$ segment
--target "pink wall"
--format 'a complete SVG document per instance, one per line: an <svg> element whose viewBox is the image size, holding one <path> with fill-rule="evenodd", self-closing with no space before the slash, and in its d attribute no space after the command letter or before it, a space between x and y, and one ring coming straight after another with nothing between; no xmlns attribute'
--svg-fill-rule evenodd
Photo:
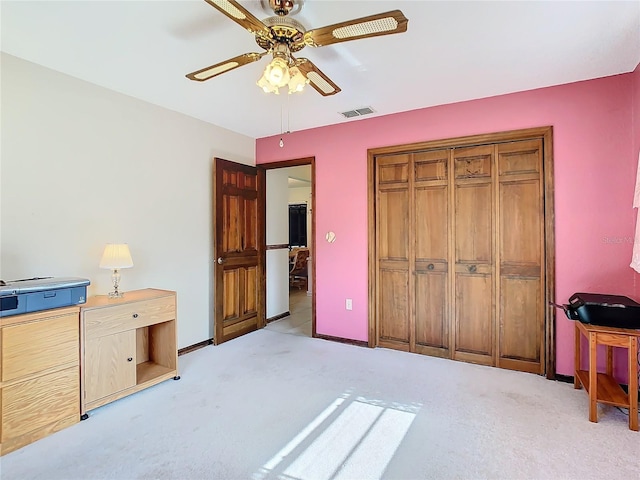
<svg viewBox="0 0 640 480"><path fill-rule="evenodd" d="M639 63L633 74L633 121L634 143L633 151L636 156L640 151L640 65Z"/></svg>
<svg viewBox="0 0 640 480"><path fill-rule="evenodd" d="M309 156L316 157L316 243L317 333L363 341L368 338L367 149L378 147L470 135L552 125L554 129L556 228L556 301L565 303L571 294L580 291L635 295L634 274L629 265L631 254L635 214L631 207L637 160L631 155L632 135L632 85L637 84L639 73L629 74L489 98L417 110L292 133L286 136L284 149L278 146L279 136L258 139L256 147L257 164ZM557 374L573 375L573 324L560 312L557 318ZM328 230L336 233L336 243L329 244L323 239ZM353 311L345 311L345 298L353 298Z"/></svg>

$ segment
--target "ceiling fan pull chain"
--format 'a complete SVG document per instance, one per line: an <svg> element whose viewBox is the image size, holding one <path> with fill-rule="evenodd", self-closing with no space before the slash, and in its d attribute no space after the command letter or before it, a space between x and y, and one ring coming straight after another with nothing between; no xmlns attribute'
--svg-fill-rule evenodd
<svg viewBox="0 0 640 480"><path fill-rule="evenodd" d="M290 103L289 99L290 95L287 95L287 132L285 133L290 133Z"/></svg>
<svg viewBox="0 0 640 480"><path fill-rule="evenodd" d="M280 131L281 129L281 134L279 144L280 148L282 148L284 147L283 134L283 104L281 100L281 106L280 104L281 110L281 126Z"/></svg>

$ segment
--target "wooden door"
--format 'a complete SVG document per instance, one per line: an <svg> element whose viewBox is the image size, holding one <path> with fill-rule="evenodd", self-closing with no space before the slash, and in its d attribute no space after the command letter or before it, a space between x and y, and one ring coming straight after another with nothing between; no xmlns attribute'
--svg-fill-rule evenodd
<svg viewBox="0 0 640 480"><path fill-rule="evenodd" d="M214 222L214 343L218 344L263 327L265 322L264 307L264 204L264 170L220 159L214 159L214 197L213 202Z"/></svg>
<svg viewBox="0 0 640 480"><path fill-rule="evenodd" d="M532 140L506 143L497 145L497 168L498 172L497 203L498 210L497 239L499 277L497 307L498 326L497 335L497 366L535 373L543 373L545 303L544 298L544 197L542 140Z"/></svg>
<svg viewBox="0 0 640 480"><path fill-rule="evenodd" d="M376 166L377 226L378 277L376 295L379 308L377 322L377 341L378 345L410 351L410 333L413 328L413 316L409 294L413 281L410 269L410 239L412 235L410 217L410 155L394 155L379 158Z"/></svg>
<svg viewBox="0 0 640 480"><path fill-rule="evenodd" d="M450 358L450 335L449 320L450 312L449 257L450 247L449 214L449 178L451 149L443 149L412 154L414 179L413 197L414 209L412 220L416 237L411 243L415 248L414 266L415 288L415 352Z"/></svg>
<svg viewBox="0 0 640 480"><path fill-rule="evenodd" d="M454 333L452 341L453 358L455 359L490 365L494 363L494 259L493 235L494 225L494 198L492 176L494 157L494 146L484 146L454 149L453 156L454 183L453 202L454 211L450 220L453 225L455 243L454 252L455 271L454 278Z"/></svg>
<svg viewBox="0 0 640 480"><path fill-rule="evenodd" d="M551 128L540 128L369 150L369 182L372 194L369 199L370 251L369 271L372 282L370 293L370 346L380 346L511 369L555 376L553 310L546 307L554 291L553 212L553 169Z"/></svg>

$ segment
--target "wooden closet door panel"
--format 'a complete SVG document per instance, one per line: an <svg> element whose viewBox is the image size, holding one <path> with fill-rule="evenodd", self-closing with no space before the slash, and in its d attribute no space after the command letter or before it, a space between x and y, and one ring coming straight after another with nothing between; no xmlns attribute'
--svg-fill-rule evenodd
<svg viewBox="0 0 640 480"><path fill-rule="evenodd" d="M473 274L457 273L456 280L455 353L454 358L478 363L493 364L493 337L494 309L491 301L493 289L493 279L491 274Z"/></svg>
<svg viewBox="0 0 640 480"><path fill-rule="evenodd" d="M493 260L493 240L492 236L493 218L492 184L488 183L477 183L475 184L464 184L456 186L455 217L455 250L456 264L491 265Z"/></svg>
<svg viewBox="0 0 640 480"><path fill-rule="evenodd" d="M381 346L384 346L384 341L395 342L399 342L408 346L410 340L409 331L409 310L408 287L408 275L406 270L395 271L390 269L381 271L380 280L381 285L380 300L381 313L380 320L380 338Z"/></svg>
<svg viewBox="0 0 640 480"><path fill-rule="evenodd" d="M416 272L416 306L415 310L416 322L415 340L417 352L441 356L448 356L449 346L448 309L449 311L448 277L447 272L426 272ZM431 350L423 347L432 347L438 350Z"/></svg>
<svg viewBox="0 0 640 480"><path fill-rule="evenodd" d="M542 140L532 140L498 144L498 210L499 214L498 237L499 272L498 313L499 323L497 335L498 353L498 366L506 368L537 373L544 373L544 318L545 314L544 283L544 214L542 166Z"/></svg>
<svg viewBox="0 0 640 480"><path fill-rule="evenodd" d="M432 151L420 152L413 154L414 170L414 221L415 241L414 245L415 299L415 352L446 357L450 356L449 324L450 320L449 270L449 194L450 148Z"/></svg>
<svg viewBox="0 0 640 480"><path fill-rule="evenodd" d="M409 203L409 196L408 189L404 188L403 189L385 190L380 192L378 196L379 200L379 257L381 261L390 260L397 260L408 261L409 250L408 231Z"/></svg>
<svg viewBox="0 0 640 480"><path fill-rule="evenodd" d="M409 179L410 155L395 155L378 159L376 174L376 211L378 264L377 273L377 319L378 345L407 350L410 344L411 311L409 298L410 268L409 258L410 232L409 220L410 212Z"/></svg>
<svg viewBox="0 0 640 480"><path fill-rule="evenodd" d="M518 278L511 276L502 276L500 283L500 317L499 340L499 364L506 365L515 365L515 360L523 364L519 370L543 373L539 370L542 354L542 339L543 333L537 320L544 314L541 310L542 302L541 284L538 278ZM530 364L528 369L524 364Z"/></svg>
<svg viewBox="0 0 640 480"><path fill-rule="evenodd" d="M444 186L424 187L415 189L415 229L416 233L415 248L415 256L416 262L434 263L433 262L446 264L448 259L448 187Z"/></svg>
<svg viewBox="0 0 640 480"><path fill-rule="evenodd" d="M493 365L495 353L494 343L495 333L494 270L494 189L493 185L494 145L457 149L453 151L454 173L454 210L450 221L454 224L454 243L455 273L454 281L455 303L453 350L455 359Z"/></svg>

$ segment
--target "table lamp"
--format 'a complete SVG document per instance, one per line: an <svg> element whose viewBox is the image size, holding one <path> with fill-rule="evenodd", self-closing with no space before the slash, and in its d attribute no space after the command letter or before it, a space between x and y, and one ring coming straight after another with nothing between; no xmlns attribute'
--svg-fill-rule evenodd
<svg viewBox="0 0 640 480"><path fill-rule="evenodd" d="M99 266L101 268L112 270L112 279L114 287L114 291L108 293L109 298L118 298L123 297L123 293L118 290L121 276L118 269L133 267L133 263L129 248L127 244L107 244L104 250Z"/></svg>

